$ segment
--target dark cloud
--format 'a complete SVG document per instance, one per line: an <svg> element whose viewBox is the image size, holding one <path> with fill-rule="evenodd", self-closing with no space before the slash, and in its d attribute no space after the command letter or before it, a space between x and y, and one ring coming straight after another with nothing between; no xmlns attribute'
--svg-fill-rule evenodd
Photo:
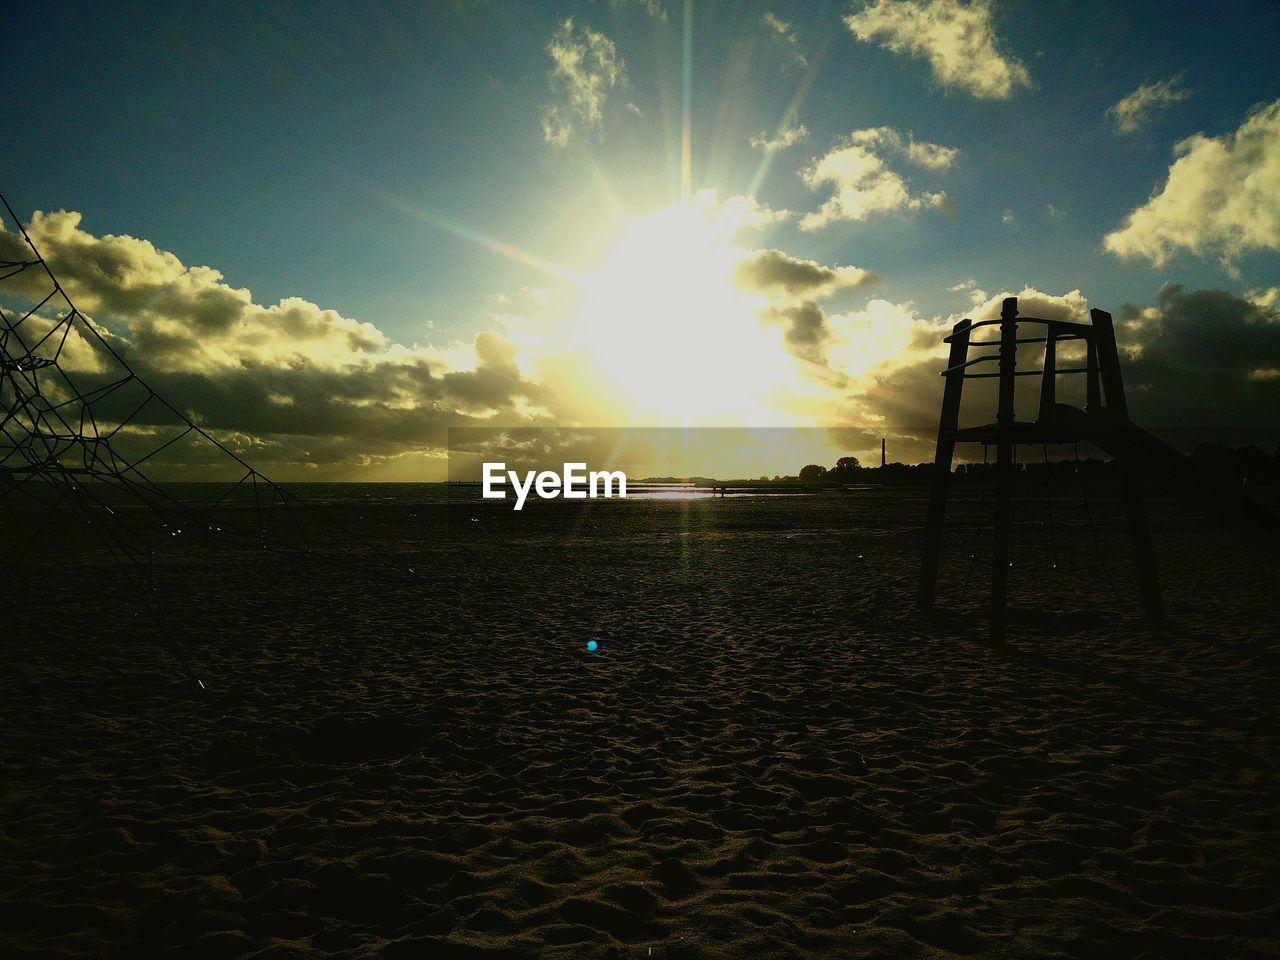
<svg viewBox="0 0 1280 960"><path fill-rule="evenodd" d="M1168 285L1160 291L1156 308L1126 307L1118 321L1117 335L1130 356L1121 361L1133 420L1182 436L1187 431L1187 441L1247 435L1264 442L1280 441L1280 318L1274 310L1221 290L1186 291L1181 285Z"/></svg>
<svg viewBox="0 0 1280 960"><path fill-rule="evenodd" d="M937 358L930 357L880 372L872 376L858 397L861 408L895 431L919 437L935 436L941 401L943 383L940 373L945 363Z"/></svg>
<svg viewBox="0 0 1280 960"><path fill-rule="evenodd" d="M765 249L753 251L737 265L734 277L736 282L747 289L785 298L819 299L843 290L852 290L873 285L880 282L882 278L874 272L853 266L833 267L813 261L793 257L779 250Z"/></svg>
<svg viewBox="0 0 1280 960"><path fill-rule="evenodd" d="M785 339L792 352L815 363L823 362L822 346L829 336L824 312L815 302L806 301L796 305L770 309L763 314L766 320L782 323L785 327Z"/></svg>
<svg viewBox="0 0 1280 960"><path fill-rule="evenodd" d="M744 289L762 294L771 302L759 314L765 322L781 324L785 329L785 343L798 356L815 363L824 363L823 346L830 336L825 312L816 301L843 291L850 291L880 283L882 278L874 272L853 266L830 266L814 261L793 257L777 249L751 250L736 266L732 280Z"/></svg>

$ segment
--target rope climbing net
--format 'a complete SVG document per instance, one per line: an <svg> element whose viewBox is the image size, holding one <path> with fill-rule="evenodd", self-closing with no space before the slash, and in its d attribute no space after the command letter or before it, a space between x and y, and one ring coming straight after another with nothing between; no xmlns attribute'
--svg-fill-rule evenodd
<svg viewBox="0 0 1280 960"><path fill-rule="evenodd" d="M331 523L304 522L305 504L297 495L255 470L234 446L215 437L191 411L184 410L154 390L140 372L147 366L123 331L81 312L42 256L6 198L0 200L16 232L0 229L0 539L7 585L56 523L75 516L89 530L163 626L162 632L188 675L197 682L157 595L156 558L177 543L228 541L275 550L306 551L336 540L362 539Z"/></svg>

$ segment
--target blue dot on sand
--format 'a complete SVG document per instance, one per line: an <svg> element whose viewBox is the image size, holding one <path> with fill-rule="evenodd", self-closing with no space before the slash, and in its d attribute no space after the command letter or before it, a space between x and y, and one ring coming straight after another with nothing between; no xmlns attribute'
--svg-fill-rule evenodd
<svg viewBox="0 0 1280 960"><path fill-rule="evenodd" d="M592 639L586 643L586 649L593 652L597 649L598 645L596 640Z"/></svg>

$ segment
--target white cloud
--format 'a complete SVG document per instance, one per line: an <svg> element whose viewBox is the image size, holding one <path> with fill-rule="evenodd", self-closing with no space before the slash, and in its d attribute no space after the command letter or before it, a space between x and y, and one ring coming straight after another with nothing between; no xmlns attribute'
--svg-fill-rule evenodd
<svg viewBox="0 0 1280 960"><path fill-rule="evenodd" d="M232 287L215 268L185 265L173 254L132 236L94 235L82 229L79 212L34 213L26 229L70 296L109 345L164 396L234 443L268 451L257 463L274 462L287 473L304 461L338 464L396 462L442 444L446 425L491 421L496 416L525 423L522 411L541 400L542 388L525 377L514 345L502 332L483 330L469 344L453 343L442 349L395 343L373 324L355 320L295 296L271 305L257 304L248 290ZM73 336L60 360L86 391L112 379L113 359L86 337ZM6 282L6 292L39 300L49 291L42 273L25 271ZM20 235L0 228L0 259L18 259L26 252ZM51 319L36 317L34 330L47 330Z"/></svg>
<svg viewBox="0 0 1280 960"><path fill-rule="evenodd" d="M835 220L862 220L874 213L931 206L950 212L954 209L944 192L912 192L907 181L898 173L889 168L881 154L898 154L913 164L934 170L944 169L954 162L960 151L953 148L903 138L899 132L889 127L856 130L802 172L803 181L813 190L830 183L835 191L820 208L800 219L800 228L813 231Z"/></svg>
<svg viewBox="0 0 1280 960"><path fill-rule="evenodd" d="M786 49L791 57L801 66L807 66L808 62L801 49L798 38L792 25L771 12L765 12L763 19L763 23Z"/></svg>
<svg viewBox="0 0 1280 960"><path fill-rule="evenodd" d="M1105 248L1122 257L1144 257L1157 267L1163 266L1176 251L1184 250L1195 255L1218 254L1229 273L1234 271L1233 260L1246 251L1259 249L1280 250L1280 99L1253 111L1235 132L1217 138L1196 133L1174 147L1175 160L1163 187L1141 206L1130 213L1123 227L1105 236Z"/></svg>
<svg viewBox="0 0 1280 960"><path fill-rule="evenodd" d="M899 135L889 128L879 128L881 141L904 150L909 160L918 165L932 169L944 169L950 166L959 154L958 149L940 146L932 143L911 141L903 146Z"/></svg>
<svg viewBox="0 0 1280 960"><path fill-rule="evenodd" d="M879 423L883 431L899 437L908 450L919 450L921 459L928 455L929 445L935 437L943 383L940 373L946 363L948 349L943 339L963 316L978 320L998 318L1005 297L1018 296L1020 314L1047 319L1080 320L1086 316L1086 303L1078 289L1061 295L1046 294L1032 287L988 296L972 278L953 285L952 292L969 294L971 305L961 313L932 318L920 316L911 304L871 300L865 310L829 319L832 333L827 352L831 362L849 375L854 407L850 422ZM995 380L976 380L965 383L965 415L986 416L995 404ZM1035 402L1030 394L1038 389L1038 379L1021 378L1018 388L1019 410Z"/></svg>
<svg viewBox="0 0 1280 960"><path fill-rule="evenodd" d="M936 81L944 87L959 87L978 99L1008 99L1018 87L1028 87L1032 84L1027 70L1020 62L1001 53L993 22L991 2L984 0L963 3L958 0L873 0L861 10L844 18L845 24L858 39L868 43L877 40L890 51L928 59Z"/></svg>
<svg viewBox="0 0 1280 960"><path fill-rule="evenodd" d="M708 217L731 236L741 231L766 227L787 220L791 215L789 210L776 210L761 202L754 195L736 194L721 200L715 188L704 188L696 193L690 200L692 204L705 212Z"/></svg>
<svg viewBox="0 0 1280 960"><path fill-rule="evenodd" d="M750 138L750 146L768 153L780 151L799 143L806 139L808 135L808 129L802 124L795 125L788 120L783 123L772 139L763 133Z"/></svg>
<svg viewBox="0 0 1280 960"><path fill-rule="evenodd" d="M970 301L971 304L976 306L983 303L988 300L989 296L987 292L979 287L975 279L969 278L956 283L947 289L951 292L965 293Z"/></svg>
<svg viewBox="0 0 1280 960"><path fill-rule="evenodd" d="M603 34L586 27L577 30L571 17L562 22L545 48L552 61L551 84L561 100L543 107L541 120L545 142L561 147L567 145L577 128L595 130L600 127L608 91L622 80L624 65L613 42Z"/></svg>
<svg viewBox="0 0 1280 960"><path fill-rule="evenodd" d="M1105 111L1119 133L1137 134L1152 121L1158 113L1170 105L1187 99L1190 93L1180 87L1182 75L1165 80L1144 83Z"/></svg>
<svg viewBox="0 0 1280 960"><path fill-rule="evenodd" d="M1061 295L1047 294L1027 285L1021 292L1005 291L989 297L984 301L976 303L974 308L964 314L974 320L996 319L1000 317L1004 300L1009 297L1018 297L1018 315L1042 319L1075 322L1088 322L1088 303L1078 288ZM952 316L950 323L958 321L962 317Z"/></svg>
<svg viewBox="0 0 1280 960"><path fill-rule="evenodd" d="M921 337L921 329L935 329L917 315L912 302L896 303L881 299L872 299L863 309L835 315L829 318L830 340L826 351L829 365L856 384L865 383L873 372L900 368L940 352L942 332L936 337Z"/></svg>
<svg viewBox="0 0 1280 960"><path fill-rule="evenodd" d="M186 267L175 255L139 238L113 235L95 236L81 229L81 213L63 211L45 213L37 211L27 229L81 309L89 314L123 318L135 335L153 338L170 362L186 369L238 366L244 364L284 364L303 357L307 363L328 366L348 361L352 356L372 356L390 349L390 341L374 325L347 318L292 296L272 306L255 305L248 290L229 286L220 272L207 266ZM11 245L13 235L5 233L4 242ZM39 275L27 279L39 283Z"/></svg>
<svg viewBox="0 0 1280 960"><path fill-rule="evenodd" d="M1272 311L1280 302L1280 286L1273 286L1264 290L1253 290L1246 293L1246 298L1256 306L1265 311Z"/></svg>

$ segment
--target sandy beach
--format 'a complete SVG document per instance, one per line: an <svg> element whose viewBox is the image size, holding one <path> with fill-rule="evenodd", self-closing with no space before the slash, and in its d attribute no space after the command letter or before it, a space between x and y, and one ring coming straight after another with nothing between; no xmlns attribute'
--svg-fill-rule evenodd
<svg viewBox="0 0 1280 960"><path fill-rule="evenodd" d="M1280 955L1276 690L1280 690L1280 604L1274 573L1180 505L1156 500L1152 523L1170 623L1143 623L1118 501L1095 494L1089 518L1063 495L1049 541L1044 513L1019 514L1008 647L985 647L986 556L973 489L956 495L936 613L913 608L924 513L922 489L793 497L532 505L519 515L496 503L317 508L311 522L354 526L369 545L325 548L331 563L245 550L175 548L160 567L166 606L209 690L197 695L101 552L68 548L37 551L7 585L0 751L0 955L16 957L1038 957L1238 958ZM387 571L407 564L421 576L402 580Z"/></svg>

